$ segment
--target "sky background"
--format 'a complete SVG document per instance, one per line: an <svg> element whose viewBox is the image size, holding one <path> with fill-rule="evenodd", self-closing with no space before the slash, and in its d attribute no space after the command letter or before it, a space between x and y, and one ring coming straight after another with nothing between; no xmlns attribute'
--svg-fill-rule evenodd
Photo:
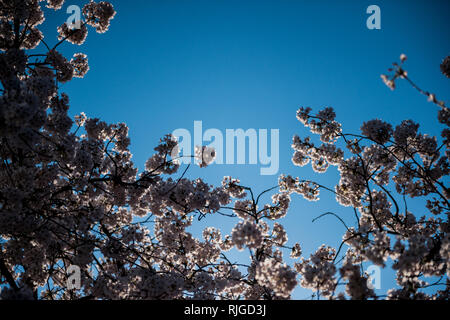
<svg viewBox="0 0 450 320"><path fill-rule="evenodd" d="M397 125L405 118L421 123L420 131L439 136L440 128L437 121L437 107L401 80L396 91L391 91L382 83L380 76L404 52L408 57L405 68L412 79L423 88L435 93L439 99L449 100L449 80L440 73L439 65L444 57L450 54L450 1L378 1L222 0L183 1L171 0L141 0L125 1L111 0L117 13L107 34L98 34L91 28L86 42L81 48L70 44L61 45L61 50L68 58L78 51L88 54L91 69L83 80L76 79L61 87L61 91L68 93L71 100L70 115L76 115L83 111L90 117L98 117L110 123L125 122L129 127L133 159L141 170L162 136L178 128L188 129L193 134L194 120L202 120L204 129L217 128L225 134L225 129L280 129L280 167L278 172L315 180L329 186L335 185L339 179L335 167L324 175L315 174L309 166L301 168L293 166L291 143L294 133L304 137L309 133L295 118L296 110L301 106L310 106L316 111L325 106L333 106L345 132L357 133L363 121L379 118ZM329 210L339 214L350 226L355 224L352 210L337 205L332 194L322 193L321 201L312 203L294 195L288 215L280 221L286 228L290 245L299 240L306 257L322 243L337 247L345 230L336 218L327 217L312 223L313 218ZM244 185L251 186L257 193L277 184L278 175L260 176L260 165L213 165L203 169L192 166L186 175L191 178L201 177L210 184L219 185L224 175L238 177ZM56 27L67 19L66 8L72 4L83 5L86 1L71 0L59 11L46 10L47 19L41 28L49 44L56 43ZM228 234L237 220L219 216L210 216L198 223L192 232L196 233L208 226L220 226L223 234ZM373 3L381 8L381 30L368 30L366 8ZM393 274L382 270L382 290L392 284ZM292 298L307 298L312 292L298 287ZM236 259L248 257L247 252L232 254Z"/></svg>

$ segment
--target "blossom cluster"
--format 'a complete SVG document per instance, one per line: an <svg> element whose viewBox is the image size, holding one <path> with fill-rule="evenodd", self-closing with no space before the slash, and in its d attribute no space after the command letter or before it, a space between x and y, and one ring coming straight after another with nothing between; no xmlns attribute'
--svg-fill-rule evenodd
<svg viewBox="0 0 450 320"><path fill-rule="evenodd" d="M316 187L318 195L319 189L332 191L341 205L352 208L357 221L357 226L349 228L339 216L347 229L337 254L323 246L308 260L304 260L295 266L302 276L301 285L316 291L326 297L361 299L377 298L375 292L367 286L367 277L361 271L361 264L365 262L384 267L389 259L397 275L397 289L388 290L387 299L441 299L448 296L448 280L434 284L447 287L431 295L424 293L422 289L430 285L426 277L448 277L448 257L447 251L449 203L449 189L444 180L449 174L449 110L442 101L437 100L434 95L415 87L438 106L438 121L445 126L441 131L442 143L436 137L420 133L418 124L411 120L405 120L395 127L379 118L362 123L360 134L350 134L340 131L341 125L336 123L334 112L329 106L313 115L311 108L299 108L297 118L313 133L319 135L323 144L317 147L311 137L294 136L292 146L294 153L291 161L296 165L305 167L309 162L316 173L324 173L330 165L337 166L340 178L334 190L318 184L283 175L279 177L280 190L299 193L309 200L317 200L312 196L305 196L305 192L300 192L302 184L309 183ZM401 55L401 64L394 64L396 72L393 78L381 76L390 89L395 89L395 79L407 79L412 83L402 65L406 60L406 55ZM425 212L411 213L406 203L408 198L421 198ZM344 244L350 246L343 263L339 264L333 262ZM335 295L338 285L334 279L337 269L346 286L345 291ZM349 152L348 156L337 145L341 140Z"/></svg>

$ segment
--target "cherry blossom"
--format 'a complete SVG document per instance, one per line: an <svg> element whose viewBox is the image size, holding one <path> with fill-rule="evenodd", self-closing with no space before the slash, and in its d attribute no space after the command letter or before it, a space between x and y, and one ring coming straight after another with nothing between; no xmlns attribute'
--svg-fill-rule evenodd
<svg viewBox="0 0 450 320"><path fill-rule="evenodd" d="M450 110L436 95L420 89L409 77L404 67L407 55L401 54L399 63L393 63L393 75L382 75L383 81L393 90L397 81L407 81L436 107L441 137L435 137L420 131L419 124L407 119L396 125L379 119L364 121L358 133L346 133L334 109L329 105L315 113L311 107L300 107L296 114L298 121L319 138L294 136L292 141L293 165L304 167L310 164L315 173L323 174L334 167L340 178L331 186L287 174L280 175L275 185L258 194L235 177L225 176L217 187L200 178L187 178L180 160L178 142L171 134L161 138L140 171L133 162L130 147L129 129L125 123L110 124L84 113L70 117L70 97L61 90L61 84L84 77L90 68L87 55L81 52L67 58L57 49L61 43L83 44L91 27L99 33L107 32L116 13L111 3L91 1L84 6L81 29L71 29L65 24L60 25L54 47L38 28L45 19L42 6L55 10L62 8L64 0L18 0L13 2L0 1L0 224L0 298L8 300L61 299L289 299L298 286L312 290L314 297L328 299L448 299L449 283L450 243L448 218L450 192L446 182L449 172ZM309 201L318 201L322 192L332 192L339 204L355 218L354 225L348 225L337 213L328 212L316 217L334 216L346 227L340 244L336 248L324 243L305 258L296 234L288 234L289 228L283 224L293 201L300 201L298 195ZM363 266L369 264L391 269L396 273L396 283L381 294L369 287ZM198 238L191 232L193 224L212 215L222 215L234 222L229 235L217 226L207 226ZM198 145L194 156L203 171L214 163L215 149ZM67 283L69 266L80 267L81 289L69 289ZM247 260L236 262L228 256L233 249L248 253ZM423 204L422 211L407 205L411 198ZM448 76L448 56L441 65L442 74ZM436 288L432 293L425 293L423 288Z"/></svg>

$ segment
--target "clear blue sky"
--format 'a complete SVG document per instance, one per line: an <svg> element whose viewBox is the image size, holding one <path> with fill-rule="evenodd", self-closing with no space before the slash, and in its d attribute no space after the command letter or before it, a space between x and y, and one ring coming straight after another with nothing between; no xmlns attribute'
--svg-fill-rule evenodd
<svg viewBox="0 0 450 320"><path fill-rule="evenodd" d="M439 135L435 107L405 83L398 83L398 89L392 92L382 83L380 76L404 52L408 57L406 68L419 85L437 94L438 98L449 101L449 80L440 74L439 65L443 58L450 53L450 1L419 1L372 1L216 0L187 1L171 0L112 1L117 13L108 33L99 35L90 28L87 41L81 48L67 43L61 47L67 56L80 51L88 54L91 69L83 80L77 79L61 87L71 98L70 114L74 115L84 111L91 117L99 117L108 122L125 122L129 125L135 163L141 169L161 136L178 128L193 130L193 120L202 120L204 128L233 129L280 129L280 173L314 179L328 185L337 183L336 169L323 176L314 174L310 167L299 168L291 165L291 140L294 133L304 137L308 133L294 117L299 106L310 106L315 110L328 105L333 106L346 132L356 132L363 121L378 117L396 124L405 118L421 122L421 131ZM312 223L313 218L326 211L336 212L350 224L354 223L352 210L336 205L333 196L323 193L320 203L310 203L296 196L288 215L281 222L286 226L291 243L298 240L307 256L323 243L338 246L345 228L331 217ZM239 177L244 184L254 187L257 192L277 184L277 176L260 176L258 165L216 165L204 169L190 168L188 177L201 177L211 184L218 185L224 175ZM87 1L67 1L62 10L56 13L50 10L42 29L48 43L56 43L56 29L67 17L65 10L69 4L83 4ZM366 25L366 7L376 3L381 9L381 30L367 30ZM236 221L220 217L210 217L200 222L197 231L209 225L220 225L227 234ZM382 273L382 286L388 286L392 280L392 274ZM297 289L293 298L305 298L310 291Z"/></svg>

